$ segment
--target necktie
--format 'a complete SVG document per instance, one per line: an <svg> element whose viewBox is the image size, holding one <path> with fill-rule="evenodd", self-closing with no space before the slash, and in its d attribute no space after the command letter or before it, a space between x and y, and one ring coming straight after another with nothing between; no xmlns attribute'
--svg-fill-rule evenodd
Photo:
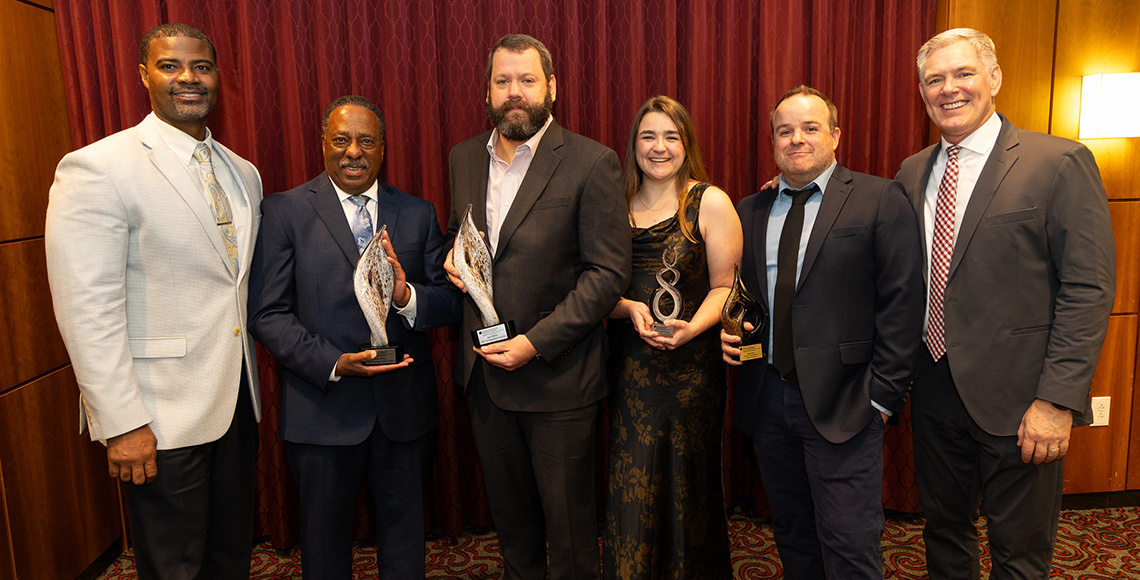
<svg viewBox="0 0 1140 580"><path fill-rule="evenodd" d="M772 364L782 377L789 377L795 368L792 332L791 305L796 286L796 275L806 202L819 188L815 183L803 190L784 190L783 194L792 196L792 206L786 215L779 241L777 261L777 279L774 292L772 313L773 333L773 344L771 348Z"/></svg>
<svg viewBox="0 0 1140 580"><path fill-rule="evenodd" d="M362 254L373 236L373 225L371 216L366 207L368 197L362 194L357 194L348 198L356 207L356 211L352 225L352 230L358 249Z"/></svg>
<svg viewBox="0 0 1140 580"><path fill-rule="evenodd" d="M198 143L194 151L194 156L198 161L202 178L206 185L212 200L212 209L216 223L221 233L229 260L231 272L236 276L238 272L238 252L236 236L231 206L227 196L217 180L212 163L210 149L205 143Z"/></svg>
<svg viewBox="0 0 1140 580"><path fill-rule="evenodd" d="M926 343L934 361L938 361L946 352L944 319L945 290L954 246L954 227L956 204L956 191L958 179L958 155L962 146L952 145L947 148L947 163L938 191L930 264L929 310Z"/></svg>

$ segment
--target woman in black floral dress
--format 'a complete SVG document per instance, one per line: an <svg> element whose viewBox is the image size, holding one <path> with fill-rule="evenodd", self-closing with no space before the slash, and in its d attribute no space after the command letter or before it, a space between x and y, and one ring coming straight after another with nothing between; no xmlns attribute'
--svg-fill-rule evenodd
<svg viewBox="0 0 1140 580"><path fill-rule="evenodd" d="M633 122L624 166L634 255L632 285L611 313L612 374L610 459L603 555L605 578L732 578L722 484L720 452L726 386L718 335L720 311L732 282L734 264L740 259L742 243L741 224L726 192L708 184L689 114L679 102L661 95L644 103ZM655 309L669 329L653 329Z"/></svg>

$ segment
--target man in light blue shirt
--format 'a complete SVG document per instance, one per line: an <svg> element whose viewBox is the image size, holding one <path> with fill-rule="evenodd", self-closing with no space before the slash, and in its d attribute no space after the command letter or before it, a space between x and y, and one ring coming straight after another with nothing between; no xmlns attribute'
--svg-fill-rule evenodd
<svg viewBox="0 0 1140 580"><path fill-rule="evenodd" d="M769 305L771 329L764 346L765 358L742 363L737 359L739 338L722 332L724 358L730 365L740 365L735 422L752 437L764 486L772 507L775 538L787 578L882 578L880 539L884 526L881 498L883 423L905 405L922 328L923 290L921 246L916 217L897 182L851 171L834 161L840 136L835 105L820 91L801 85L784 94L771 115L776 162L782 173L779 188L762 191L739 202L738 209L745 235L740 275L746 287L760 290L759 299Z"/></svg>

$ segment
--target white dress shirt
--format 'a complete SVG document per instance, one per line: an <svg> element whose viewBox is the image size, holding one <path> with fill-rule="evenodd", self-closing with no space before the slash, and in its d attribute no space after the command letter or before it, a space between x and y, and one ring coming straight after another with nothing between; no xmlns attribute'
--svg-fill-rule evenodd
<svg viewBox="0 0 1140 580"><path fill-rule="evenodd" d="M246 191L236 179L227 161L228 157L216 144L208 127L204 141L210 149L211 159L215 176L230 202L238 249L238 263L242 264L245 257L252 251L251 234L251 210ZM152 112L147 115L147 121L152 123L161 138L178 159L182 160L193 181L201 185L201 195L211 209L214 202L200 170L200 163L193 154L199 142L188 134L164 121Z"/></svg>
<svg viewBox="0 0 1140 580"><path fill-rule="evenodd" d="M539 131L515 150L514 156L509 163L498 156L495 149L498 141L501 137L497 129L493 130L487 144L490 159L489 165L486 209L487 237L493 256L496 250L501 226L516 196L522 181L525 177L539 143L553 120L552 114Z"/></svg>
<svg viewBox="0 0 1140 580"><path fill-rule="evenodd" d="M1001 121L998 115L992 114L988 120L959 143L962 148L958 153L958 180L955 198L954 224L953 237L956 249L958 235L965 211L980 174L996 143L1001 127ZM930 178L926 186L923 208L923 241L927 266L924 270L927 292L926 308L923 319L923 337L925 343L929 314L929 265L931 261L933 232L936 219L936 211L938 191L947 163L947 148L951 145L943 138L941 142L941 148L932 167Z"/></svg>
<svg viewBox="0 0 1140 580"><path fill-rule="evenodd" d="M367 199L365 207L371 217L374 235L378 230L378 224L382 223L379 218L378 203L379 181L375 181L369 189L362 193ZM416 315L416 293L413 285L407 284L409 292L409 299L405 307L400 307L393 302L396 312L405 318L410 326L414 327ZM330 177L330 181L341 202L342 210L344 211L346 220L351 228L357 211L357 205L348 199L353 196L341 190ZM336 383L341 377L335 373L335 364L329 380Z"/></svg>

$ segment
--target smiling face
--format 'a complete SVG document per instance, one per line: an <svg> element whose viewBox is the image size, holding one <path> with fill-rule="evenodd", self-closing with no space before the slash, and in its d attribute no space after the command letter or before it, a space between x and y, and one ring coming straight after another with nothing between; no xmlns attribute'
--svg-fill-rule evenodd
<svg viewBox="0 0 1140 580"><path fill-rule="evenodd" d="M794 188L803 188L827 169L834 160L834 153L840 138L840 128L830 129L828 105L816 95L796 94L782 101L775 111L772 118L775 160L787 183Z"/></svg>
<svg viewBox="0 0 1140 580"><path fill-rule="evenodd" d="M345 105L334 110L330 115L322 143L326 171L335 184L344 192L353 195L365 193L376 181L383 158L384 148L379 120L374 113L363 107L354 105Z"/></svg>
<svg viewBox="0 0 1140 580"><path fill-rule="evenodd" d="M503 47L494 52L487 97L488 114L492 123L504 138L519 143L526 141L540 130L549 116L556 94L555 78L552 74L548 80L544 75L539 52L533 47L521 52L513 52Z"/></svg>
<svg viewBox="0 0 1140 580"><path fill-rule="evenodd" d="M139 66L141 80L148 90L152 109L159 118L199 140L205 139L205 124L216 103L219 83L218 71L209 43L198 39L182 36L154 38L150 43L147 63Z"/></svg>
<svg viewBox="0 0 1140 580"><path fill-rule="evenodd" d="M666 114L659 112L649 112L643 116L639 126L635 149L636 160L645 180L660 182L675 179L679 171L683 168L686 156L680 133L676 125Z"/></svg>
<svg viewBox="0 0 1140 580"><path fill-rule="evenodd" d="M929 116L949 143L957 144L981 126L995 111L993 97L998 94L1001 84L1001 70L996 63L989 68L982 62L973 46L968 41L960 41L931 52L927 57L920 85L921 94Z"/></svg>

